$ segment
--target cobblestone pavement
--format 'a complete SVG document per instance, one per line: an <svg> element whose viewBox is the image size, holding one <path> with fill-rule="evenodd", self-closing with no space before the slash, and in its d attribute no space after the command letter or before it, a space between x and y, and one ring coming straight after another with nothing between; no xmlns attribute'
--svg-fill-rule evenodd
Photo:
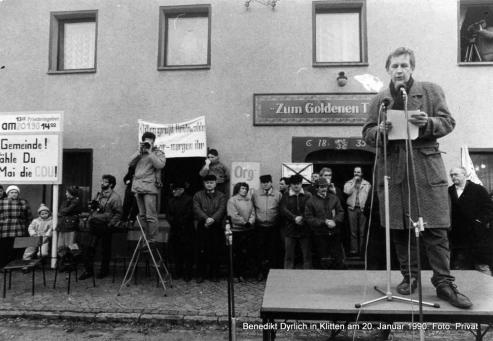
<svg viewBox="0 0 493 341"><path fill-rule="evenodd" d="M167 290L167 296L163 296L163 289L156 286L154 277L141 277L138 284L131 283L128 287L124 287L120 296L116 295L122 279L118 276L114 284L111 277L96 281L96 289L92 285L92 280L73 282L70 296L66 292L65 274L59 275L56 289L52 289L54 272L50 270L47 274L47 287L43 288L41 273L37 273L36 293L33 297L30 290L31 280L30 274L13 273L12 289L7 291L7 297L2 300L0 307L0 320L3 324L8 319L23 317L29 320L33 319L51 321L80 321L112 324L145 325L153 324L162 327L166 325L177 333L176 340L202 339L207 340L227 339L227 282L223 280L217 283L206 281L200 284L193 281L188 283L179 280L174 282L174 287ZM235 284L236 315L238 316L239 340L253 340L262 338L260 332L241 330L242 322L259 322L259 313L264 290L265 282L247 282ZM426 340L475 340L474 336L469 332L452 330L443 332L428 329ZM278 336L282 340L327 340L330 333L288 332L280 332ZM419 340L419 334L408 331L396 331L392 333L392 340ZM354 340L376 340L367 332L359 331ZM335 340L346 341L354 339L349 331L336 337ZM204 338L189 338L187 335L194 335L204 333ZM484 340L493 340L489 334ZM146 336L145 340L155 340ZM101 338L107 341L114 338Z"/></svg>

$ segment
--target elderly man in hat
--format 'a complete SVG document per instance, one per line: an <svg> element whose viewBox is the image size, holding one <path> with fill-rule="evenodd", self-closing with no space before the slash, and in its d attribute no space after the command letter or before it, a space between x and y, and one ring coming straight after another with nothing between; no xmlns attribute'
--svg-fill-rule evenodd
<svg viewBox="0 0 493 341"><path fill-rule="evenodd" d="M310 269L312 266L312 259L310 243L310 230L305 219L305 204L312 196L310 192L305 192L302 187L302 176L297 174L290 176L290 188L288 193L283 196L280 205L280 210L281 214L284 219L286 232L285 237L285 256L284 267L287 269L294 269L295 265L295 253L296 245L299 244L303 255L303 269Z"/></svg>
<svg viewBox="0 0 493 341"><path fill-rule="evenodd" d="M208 273L207 268L209 268L210 279L216 283L219 279L219 274L220 256L224 240L223 233L223 221L226 211L226 196L221 192L216 190L217 180L215 175L211 174L203 177L204 189L196 193L193 198L193 209L195 218L198 222L197 231L197 235L199 243L199 257L197 266L198 274L197 282L201 283Z"/></svg>
<svg viewBox="0 0 493 341"><path fill-rule="evenodd" d="M185 192L185 183L178 181L172 184L172 196L168 201L167 218L171 226L170 235L170 242L175 268L174 277L178 279L181 275L186 282L191 281L194 256L194 251L195 233L193 219L193 202L192 197Z"/></svg>
<svg viewBox="0 0 493 341"><path fill-rule="evenodd" d="M317 267L324 269L334 268L339 269L344 269L344 254L340 236L340 231L338 227L344 220L344 210L337 196L328 191L329 184L326 178L323 177L318 179L315 184L316 188L316 194L309 199L306 204L304 213L305 219L313 234L313 249L315 256ZM332 259L332 262L328 260L330 255Z"/></svg>
<svg viewBox="0 0 493 341"><path fill-rule="evenodd" d="M20 189L14 185L10 185L6 191L7 197L0 200L0 266L2 267L10 261L14 257L13 250L13 244L15 237L27 236L28 227L33 218L29 204L26 200L20 198Z"/></svg>
<svg viewBox="0 0 493 341"><path fill-rule="evenodd" d="M282 195L272 187L272 176L268 174L260 176L261 189L253 193L252 200L255 210L255 230L257 250L256 252L257 258L257 280L262 280L265 276L271 267L277 266L277 258L282 259L280 254L281 244L281 240L279 228L279 206Z"/></svg>

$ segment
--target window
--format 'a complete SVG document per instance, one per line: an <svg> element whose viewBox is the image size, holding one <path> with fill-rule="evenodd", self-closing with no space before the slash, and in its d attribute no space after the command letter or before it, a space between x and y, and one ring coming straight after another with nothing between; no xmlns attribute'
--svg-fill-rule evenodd
<svg viewBox="0 0 493 341"><path fill-rule="evenodd" d="M193 5L189 6L160 6L159 44L158 65L158 70L189 69L206 69L210 68L211 25L210 5Z"/></svg>
<svg viewBox="0 0 493 341"><path fill-rule="evenodd" d="M493 189L493 150L489 149L476 149L470 148L469 150L471 159L473 163L476 173L478 177L482 182L484 187L488 190L489 193L492 193Z"/></svg>
<svg viewBox="0 0 493 341"><path fill-rule="evenodd" d="M76 12L51 12L49 73L63 73L92 72L96 72L96 52L97 30L97 11L80 11Z"/></svg>
<svg viewBox="0 0 493 341"><path fill-rule="evenodd" d="M458 41L459 41L458 54L458 61L460 65L480 65L489 64L493 65L493 5L490 0L461 0L459 8Z"/></svg>
<svg viewBox="0 0 493 341"><path fill-rule="evenodd" d="M364 0L350 0L346 1L317 1L313 2L313 66L350 65L367 65L366 15L366 8Z"/></svg>

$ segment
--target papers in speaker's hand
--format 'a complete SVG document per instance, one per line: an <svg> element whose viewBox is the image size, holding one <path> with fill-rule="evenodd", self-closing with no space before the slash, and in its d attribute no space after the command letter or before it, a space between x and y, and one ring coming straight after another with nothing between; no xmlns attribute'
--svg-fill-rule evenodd
<svg viewBox="0 0 493 341"><path fill-rule="evenodd" d="M387 110L387 121L391 122L392 126L388 133L388 140L402 140L407 139L407 125L409 125L410 140L414 140L418 137L419 133L419 127L411 123L406 120L405 112L401 110ZM415 110L413 111L408 111L408 117L410 117L414 114L418 114L420 110Z"/></svg>

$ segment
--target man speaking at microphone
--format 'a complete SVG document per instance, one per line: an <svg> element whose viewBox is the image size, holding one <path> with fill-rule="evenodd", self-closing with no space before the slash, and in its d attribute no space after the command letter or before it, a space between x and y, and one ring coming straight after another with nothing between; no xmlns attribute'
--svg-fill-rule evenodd
<svg viewBox="0 0 493 341"><path fill-rule="evenodd" d="M409 216L414 220L418 220L417 200L420 204L422 217L426 224L421 236L433 274L431 281L436 288L437 296L460 308L469 308L473 305L468 298L459 292L450 273L450 254L447 233L450 226L450 212L447 188L448 184L446 172L437 139L450 133L455 128L455 122L448 109L443 91L440 86L432 83L415 81L412 76L415 66L414 52L407 48L401 47L392 52L388 57L385 66L391 80L389 86L374 97L370 105L368 118L363 128L363 137L368 144L375 146L379 135L379 149L383 152L382 144L383 138L382 134L387 134L392 128L390 121L378 123L378 115L383 103L391 110L405 110L405 96L407 96L408 110L416 112L409 115L409 123L419 127L419 135L412 143L412 151L414 159L416 179L413 179L410 158L406 161L406 140L390 140L387 144L387 172L385 172L383 156L378 159L377 176L377 191L380 204L381 225L385 226L384 183L384 173L389 176L390 227L392 238L400 265L403 280L397 287L397 292L402 295L411 295L417 287L418 266L416 256L416 243L413 230L409 236ZM409 206L408 179L410 186L411 198ZM418 189L417 198L414 188L415 181ZM407 252L410 241L410 253ZM405 170L409 168L409 176Z"/></svg>

